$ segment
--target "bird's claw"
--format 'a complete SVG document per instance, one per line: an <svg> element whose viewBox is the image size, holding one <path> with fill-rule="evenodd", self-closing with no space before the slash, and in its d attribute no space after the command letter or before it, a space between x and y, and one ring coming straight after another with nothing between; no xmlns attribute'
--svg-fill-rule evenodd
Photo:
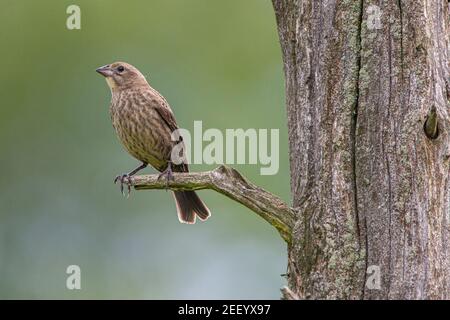
<svg viewBox="0 0 450 320"><path fill-rule="evenodd" d="M129 198L131 192L131 188L132 184L130 175L128 174L122 174L117 176L116 176L114 180L114 184L117 184L117 182L120 182L120 190L123 196L124 196L127 198ZM124 183L127 187L127 193L124 192Z"/></svg>
<svg viewBox="0 0 450 320"><path fill-rule="evenodd" d="M166 180L166 190L168 189L169 181L172 180L172 181L174 180L173 173L170 166L168 168L159 174L157 180L159 180L163 177L165 176Z"/></svg>

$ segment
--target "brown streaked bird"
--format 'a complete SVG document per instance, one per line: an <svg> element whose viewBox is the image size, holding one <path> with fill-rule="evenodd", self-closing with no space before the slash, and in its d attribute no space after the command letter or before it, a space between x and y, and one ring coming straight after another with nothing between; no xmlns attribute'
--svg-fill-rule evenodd
<svg viewBox="0 0 450 320"><path fill-rule="evenodd" d="M112 94L110 109L110 114L113 125L119 139L127 151L135 158L142 162L140 166L128 173L117 176L114 182L120 182L122 193L124 183L130 192L130 177L145 168L149 164L161 173L160 177L165 175L168 180L172 178L172 172L189 172L187 163L176 165L171 162L172 147L179 142L172 140L171 135L178 127L171 109L164 97L149 85L146 79L138 69L126 62L117 62L101 67L95 70L105 77ZM210 211L194 191L173 191L178 215L180 222L194 224L197 216L202 220L206 220L210 215Z"/></svg>

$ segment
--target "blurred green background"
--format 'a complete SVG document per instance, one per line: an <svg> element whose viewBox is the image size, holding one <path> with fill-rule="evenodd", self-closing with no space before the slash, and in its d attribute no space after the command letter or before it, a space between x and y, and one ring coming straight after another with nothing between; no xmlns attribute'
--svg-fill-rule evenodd
<svg viewBox="0 0 450 320"><path fill-rule="evenodd" d="M93 71L99 66L118 60L129 61L144 73L153 87L160 91L170 103L180 126L191 129L195 120L203 120L203 128L280 128L280 172L275 176L259 176L259 166L249 165L234 166L256 183L289 201L289 174L282 66L273 10L270 0L188 0L114 1L108 0L62 1L2 0L0 16L1 62L0 90L1 96L0 119L0 298L126 299L279 298L279 288L286 282L280 275L286 271L286 246L274 229L249 210L212 191L201 191L200 195L212 210L212 219L192 226L179 224L171 194L164 191L135 191L127 201L112 182L114 175L134 168L138 163L122 149L113 131L108 112L110 92L104 79ZM66 290L66 267L72 264L81 266L81 290ZM81 7L81 30L66 30L66 9L71 3ZM208 170L214 166L191 166L193 171Z"/></svg>

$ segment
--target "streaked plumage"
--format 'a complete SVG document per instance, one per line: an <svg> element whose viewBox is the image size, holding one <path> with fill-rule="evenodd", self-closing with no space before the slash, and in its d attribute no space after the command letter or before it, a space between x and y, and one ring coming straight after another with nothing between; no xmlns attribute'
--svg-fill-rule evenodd
<svg viewBox="0 0 450 320"><path fill-rule="evenodd" d="M131 155L145 164L149 164L162 173L168 169L172 148L177 142L171 140L171 133L178 128L171 109L165 98L149 85L145 78L135 67L123 62L117 62L97 69L98 72L105 76L112 93L110 108L110 114L114 129L125 148ZM204 220L211 216L209 210L199 198L195 192L189 191L178 191L174 193L179 220L185 223L195 223L195 215ZM187 164L171 165L173 172L188 172Z"/></svg>

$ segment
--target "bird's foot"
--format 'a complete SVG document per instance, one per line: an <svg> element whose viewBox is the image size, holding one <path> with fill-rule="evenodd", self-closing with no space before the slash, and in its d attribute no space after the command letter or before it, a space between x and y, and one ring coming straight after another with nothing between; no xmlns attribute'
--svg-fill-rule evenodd
<svg viewBox="0 0 450 320"><path fill-rule="evenodd" d="M131 181L131 176L128 174L122 174L117 176L116 176L114 180L114 184L120 183L120 190L123 196L124 196L127 198L129 198L131 191L132 182ZM124 183L127 187L127 191L125 194L124 187Z"/></svg>
<svg viewBox="0 0 450 320"><path fill-rule="evenodd" d="M172 181L174 180L173 173L170 162L168 166L163 172L162 172L159 174L157 179L159 180L163 177L165 176L166 180L166 190L168 189L169 181L172 180Z"/></svg>

